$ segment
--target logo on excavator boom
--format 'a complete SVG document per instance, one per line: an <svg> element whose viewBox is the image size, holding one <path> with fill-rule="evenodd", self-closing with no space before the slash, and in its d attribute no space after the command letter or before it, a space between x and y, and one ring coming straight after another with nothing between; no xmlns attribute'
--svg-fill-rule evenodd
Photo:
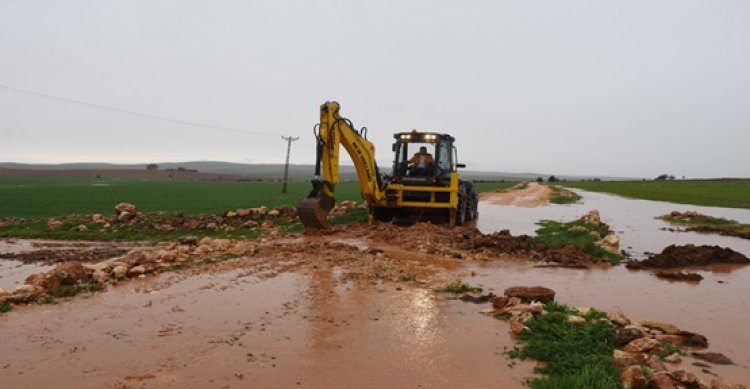
<svg viewBox="0 0 750 389"><path fill-rule="evenodd" d="M367 176L367 180L369 183L372 179L372 175L366 158L358 144L358 141L354 141L352 145L360 159L364 168L366 176Z"/></svg>

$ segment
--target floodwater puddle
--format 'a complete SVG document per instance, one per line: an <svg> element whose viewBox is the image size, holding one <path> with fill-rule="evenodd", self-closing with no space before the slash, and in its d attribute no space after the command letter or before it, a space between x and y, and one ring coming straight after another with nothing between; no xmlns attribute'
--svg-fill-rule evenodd
<svg viewBox="0 0 750 389"><path fill-rule="evenodd" d="M532 374L533 362L521 362L511 369L502 351L512 346L506 323L479 315L480 306L449 300L429 289L378 282L339 282L336 272L326 268L304 273L285 273L266 279L243 275L241 268L229 271L203 273L193 277L179 273L168 273L114 287L110 291L59 305L20 307L0 317L0 382L11 387L108 387L112 386L202 388L243 387L249 383L259 387L320 387L339 388L424 387L441 388L464 387L522 387L523 380Z"/></svg>
<svg viewBox="0 0 750 389"><path fill-rule="evenodd" d="M750 293L750 265L715 265L683 269L701 274L704 278L701 282L676 282L658 279L653 271L628 269L623 266L582 269L546 268L524 263L492 263L471 267L477 277L467 278L467 282L502 288L517 285L542 285L557 291L556 300L571 306L590 306L607 311L621 310L634 321L650 319L673 323L679 327L705 335L709 340L709 350L725 353L737 364L729 366L711 365L710 370L721 376L729 382L750 383L750 331L746 328L750 318L750 305L746 298ZM696 211L713 216L737 220L743 223L750 223L750 210L687 205L625 198L607 194L575 190L584 199L576 204L526 208L480 203L480 216L477 227L486 233L508 228L512 234L534 234L539 220L547 219L565 221L576 219L592 209L599 209L602 219L621 237L621 247L635 258L641 259L652 253L658 253L671 244L717 245L730 248L750 257L750 241L739 238L690 232L672 232L661 229L670 225L655 217L674 211ZM710 381L711 377L690 364L693 360L685 357L684 367Z"/></svg>
<svg viewBox="0 0 750 389"><path fill-rule="evenodd" d="M542 220L570 221L579 218L592 209L599 210L603 222L608 224L618 235L621 241L620 246L635 258L645 258L647 253L658 253L671 244L715 245L729 247L750 257L750 241L734 237L688 232L675 232L662 230L672 226L656 217L675 211L697 211L704 214L736 220L742 223L750 223L750 209L742 209L698 206L646 200L631 199L604 193L591 192L574 189L583 199L577 203L565 205L551 205L533 208L495 205L485 202L480 202L480 217L477 221L477 228L485 234L507 228L514 235L526 234L532 236L539 227L536 223Z"/></svg>

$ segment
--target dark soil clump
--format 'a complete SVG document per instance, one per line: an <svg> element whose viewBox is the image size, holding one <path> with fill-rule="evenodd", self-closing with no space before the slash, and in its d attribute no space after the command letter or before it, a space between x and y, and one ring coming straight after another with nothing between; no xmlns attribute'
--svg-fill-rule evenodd
<svg viewBox="0 0 750 389"><path fill-rule="evenodd" d="M703 276L697 273L675 272L660 271L656 273L656 277L678 281L699 281L703 280Z"/></svg>
<svg viewBox="0 0 750 389"><path fill-rule="evenodd" d="M680 246L676 245L671 245L667 247L659 254L652 255L648 259L638 262L632 262L625 265L629 268L634 269L647 269L658 268L662 269L715 264L749 264L750 260L744 255L731 249L717 246L706 246L708 245L697 246L689 244Z"/></svg>

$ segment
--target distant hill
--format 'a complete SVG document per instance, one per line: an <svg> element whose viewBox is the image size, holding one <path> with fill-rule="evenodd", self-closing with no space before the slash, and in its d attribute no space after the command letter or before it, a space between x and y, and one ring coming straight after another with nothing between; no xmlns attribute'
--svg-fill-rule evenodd
<svg viewBox="0 0 750 389"><path fill-rule="evenodd" d="M22 175L26 172L31 175L45 175L86 176L97 175L106 176L156 178L161 177L196 179L222 179L226 180L239 179L279 179L283 178L284 164L248 164L214 161L188 161L186 162L163 162L157 163L159 169L155 171L146 171L146 164L77 163L51 164L28 164L8 162L0 162L0 175ZM471 180L506 181L533 180L539 177L547 178L551 174L541 173L515 173L460 170L463 176ZM306 180L312 178L314 171L314 165L297 165L291 164L289 170L290 180ZM340 170L341 180L357 180L356 172L353 166L341 165ZM175 170L179 168L194 170L203 175L189 174L182 172L178 176L168 170ZM559 179L579 180L594 177L588 176L575 176L555 175ZM390 167L385 168L381 167L381 172L390 173ZM603 179L624 179L613 177L599 177Z"/></svg>

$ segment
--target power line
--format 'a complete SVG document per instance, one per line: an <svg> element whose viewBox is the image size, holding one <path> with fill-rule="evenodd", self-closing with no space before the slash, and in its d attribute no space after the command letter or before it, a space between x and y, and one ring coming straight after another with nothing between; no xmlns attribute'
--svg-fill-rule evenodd
<svg viewBox="0 0 750 389"><path fill-rule="evenodd" d="M270 136L278 136L278 134L263 132L246 130L194 122L166 117L152 114L133 111L104 105L86 102L48 94L33 91L0 84L0 88L12 92L25 95L43 98L59 102L77 105L135 116L157 120L190 126L201 127L230 132L248 134Z"/></svg>

